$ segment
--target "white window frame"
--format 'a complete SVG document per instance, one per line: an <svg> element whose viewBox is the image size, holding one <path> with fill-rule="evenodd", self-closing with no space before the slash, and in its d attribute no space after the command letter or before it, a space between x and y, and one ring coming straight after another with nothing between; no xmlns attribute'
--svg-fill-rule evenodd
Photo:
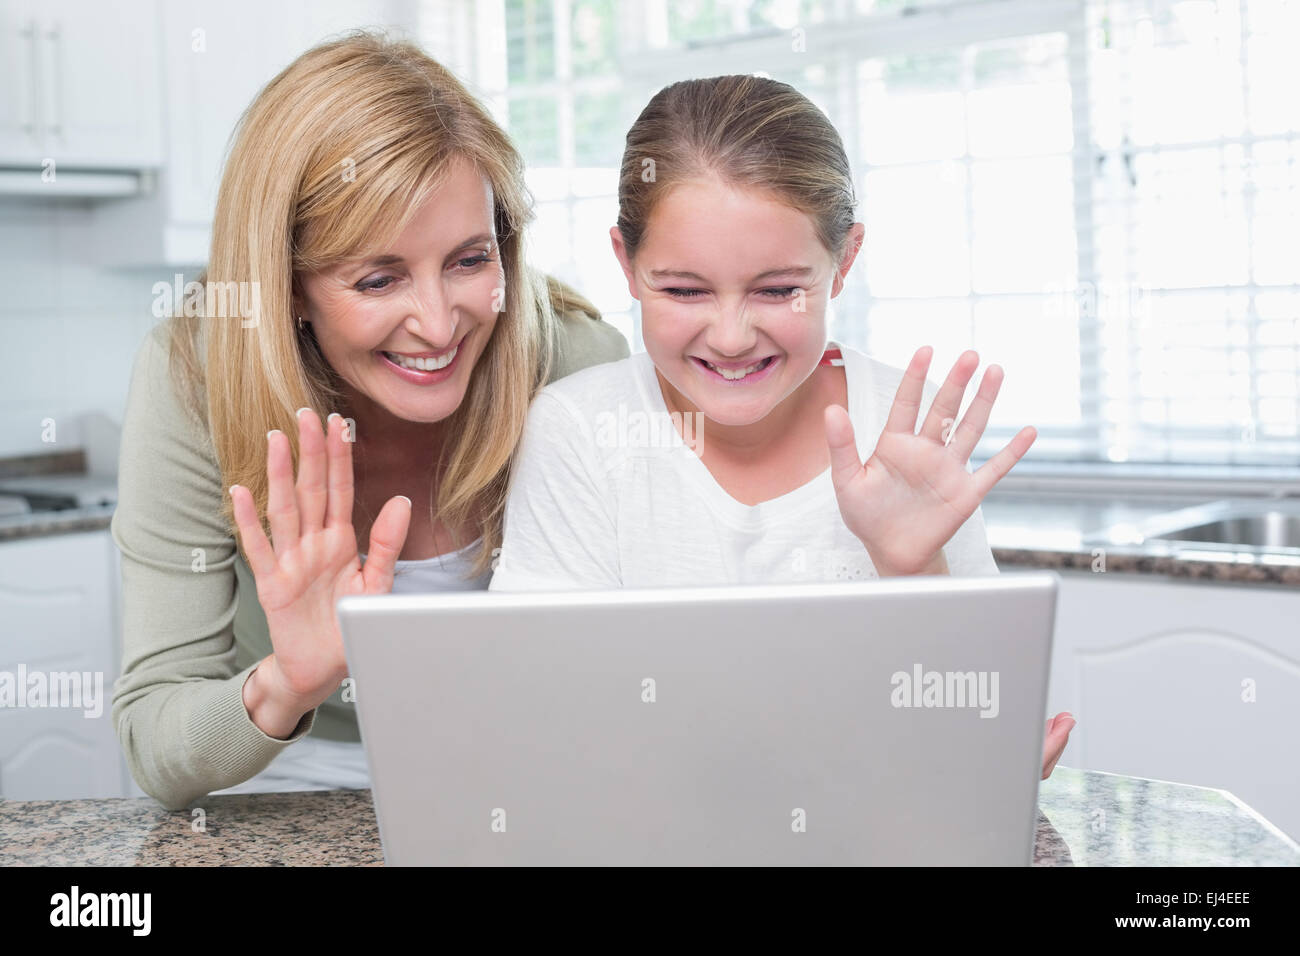
<svg viewBox="0 0 1300 956"><path fill-rule="evenodd" d="M772 73L795 73L815 64L827 69L829 113L844 136L857 183L866 170L858 140L858 62L869 58L943 51L978 43L1049 33L1065 35L1073 124L1072 178L1077 277L1080 290L1101 280L1093 250L1097 213L1092 174L1100 157L1114 163L1146 150L1136 147L1101 152L1092 131L1089 40L1093 14L1088 0L993 0L914 7L907 15L867 17L858 12L854 0L837 0L831 20L806 24L804 50L796 50L789 30L773 28L742 33L666 48L669 0L627 0L618 19L621 87L646 98L671 78L752 71L756 62ZM1100 403L1125 395L1121 380L1133 373L1130 352L1119 362L1111 351L1103 367L1102 321L1097 315L1080 314L1076 324L1080 363L1080 424L1054 427L1042 437L1068 443L1076 467L1095 473L1107 469L1109 453L1122 426L1107 420ZM524 96L555 94L560 102L561 163L572 169L572 106L574 93L610 88L609 78L574 79L565 66L569 0L552 0L556 33L556 78L552 83L530 85ZM1245 476L1270 472L1270 466L1151 464L1134 463L1141 471L1217 471ZM503 120L508 99L503 51L491 59L495 74L479 74ZM504 17L501 3L477 3L482 28L500 30L504 49ZM1016 429L990 427L976 457L1000 447ZM1186 438L1222 436L1222 429L1168 429L1165 434ZM1271 468L1271 472L1300 480L1299 462ZM969 303L1008 297L1004 294L982 294L972 291L961 298ZM1257 287L1252 284L1230 288L1253 295ZM633 308L632 336L639 337L639 321ZM1277 137L1241 137L1244 144ZM571 224L575 196L567 199ZM870 291L861 290L869 308Z"/></svg>

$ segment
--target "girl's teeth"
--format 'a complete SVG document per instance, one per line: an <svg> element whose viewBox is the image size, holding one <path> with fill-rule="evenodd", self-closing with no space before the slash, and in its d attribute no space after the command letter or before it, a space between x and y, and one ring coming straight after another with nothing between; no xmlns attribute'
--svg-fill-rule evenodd
<svg viewBox="0 0 1300 956"><path fill-rule="evenodd" d="M765 365L766 360L761 360L748 368L732 370L719 368L710 363L704 362L709 368L729 380L738 380L756 371Z"/></svg>
<svg viewBox="0 0 1300 956"><path fill-rule="evenodd" d="M434 371L444 368L452 362L458 350L458 346L450 352L438 358L414 358L386 352L385 355L396 364L404 368L421 371Z"/></svg>

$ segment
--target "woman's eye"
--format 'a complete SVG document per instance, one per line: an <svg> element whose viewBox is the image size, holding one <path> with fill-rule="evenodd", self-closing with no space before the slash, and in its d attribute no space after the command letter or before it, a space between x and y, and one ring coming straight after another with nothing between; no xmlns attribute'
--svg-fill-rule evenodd
<svg viewBox="0 0 1300 956"><path fill-rule="evenodd" d="M695 289L689 289L670 288L662 290L671 296L676 298L687 299L697 298L705 294L705 290Z"/></svg>
<svg viewBox="0 0 1300 956"><path fill-rule="evenodd" d="M486 253L481 253L475 256L458 259L456 265L463 269L471 269L486 262L491 261L491 257Z"/></svg>
<svg viewBox="0 0 1300 956"><path fill-rule="evenodd" d="M393 281L393 277L389 276L382 276L369 280L364 280L356 285L356 288L361 291L373 291L380 290L387 287Z"/></svg>
<svg viewBox="0 0 1300 956"><path fill-rule="evenodd" d="M787 287L785 288L770 288L760 290L760 294L771 299L780 300L788 299L797 291L797 287Z"/></svg>

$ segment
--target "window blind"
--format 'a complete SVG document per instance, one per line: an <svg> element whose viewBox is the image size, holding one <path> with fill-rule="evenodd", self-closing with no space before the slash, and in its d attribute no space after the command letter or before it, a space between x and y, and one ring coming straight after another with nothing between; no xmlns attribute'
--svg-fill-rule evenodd
<svg viewBox="0 0 1300 956"><path fill-rule="evenodd" d="M606 236L615 218L617 165L626 129L654 90L679 78L757 71L794 84L827 113L842 134L854 168L866 245L834 310L832 335L898 366L921 344L935 345L934 380L968 347L1008 374L979 456L991 454L1025 423L1039 427L1036 460L1220 464L1300 464L1300 55L1300 3L1295 0L977 0L923 3L859 0L498 0L474 5L480 20L505 25L504 63L475 77L524 152L538 206L533 259L580 287L639 345L638 318Z"/></svg>

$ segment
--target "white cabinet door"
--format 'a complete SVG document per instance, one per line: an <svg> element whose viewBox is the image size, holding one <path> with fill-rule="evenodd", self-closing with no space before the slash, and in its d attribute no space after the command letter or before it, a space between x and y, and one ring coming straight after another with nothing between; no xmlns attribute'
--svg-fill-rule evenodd
<svg viewBox="0 0 1300 956"><path fill-rule="evenodd" d="M156 168L162 161L160 74L160 25L158 5L154 0L134 0L128 4L87 3L82 0L40 0L42 120L46 134L45 150L62 165L79 168Z"/></svg>
<svg viewBox="0 0 1300 956"><path fill-rule="evenodd" d="M211 0L181 0L167 3L163 12L163 43L169 135L167 150L168 217L172 223L207 225L212 219L225 151L237 121L259 90L301 50L296 48L295 3L268 3L244 0L216 3Z"/></svg>
<svg viewBox="0 0 1300 956"><path fill-rule="evenodd" d="M0 163L32 162L40 157L41 141L38 114L39 33L37 7L29 0L1 0L0 5Z"/></svg>
<svg viewBox="0 0 1300 956"><path fill-rule="evenodd" d="M107 531L0 542L0 694L0 797L13 800L111 797L123 794L123 762L110 714L112 689L120 659L113 542Z"/></svg>
<svg viewBox="0 0 1300 956"><path fill-rule="evenodd" d="M134 169L161 165L160 24L157 0L141 0L123 5L78 2L74 0L5 0L0 38L5 84L0 89L0 163L38 169L52 159L57 169Z"/></svg>
<svg viewBox="0 0 1300 956"><path fill-rule="evenodd" d="M1052 713L1069 709L1079 721L1062 762L1067 765L1229 790L1294 837L1300 838L1300 763L1295 760L1294 728L1300 725L1300 593L1259 587L1180 583L1163 579L1063 573L1048 706Z"/></svg>
<svg viewBox="0 0 1300 956"><path fill-rule="evenodd" d="M167 83L169 215L172 223L208 225L212 220L225 153L239 118L266 84L313 44L349 28L385 23L389 18L388 4L379 0L316 2L285 0L272 4L259 0L175 0L166 4L163 13L163 43Z"/></svg>
<svg viewBox="0 0 1300 956"><path fill-rule="evenodd" d="M199 265L208 258L210 232L222 170L237 122L261 89L297 57L319 41L352 28L393 23L394 11L409 20L407 5L386 0L296 0L171 0L161 6L159 27L166 137L160 191L148 201L105 205L96 211L104 229L96 256L103 266Z"/></svg>

